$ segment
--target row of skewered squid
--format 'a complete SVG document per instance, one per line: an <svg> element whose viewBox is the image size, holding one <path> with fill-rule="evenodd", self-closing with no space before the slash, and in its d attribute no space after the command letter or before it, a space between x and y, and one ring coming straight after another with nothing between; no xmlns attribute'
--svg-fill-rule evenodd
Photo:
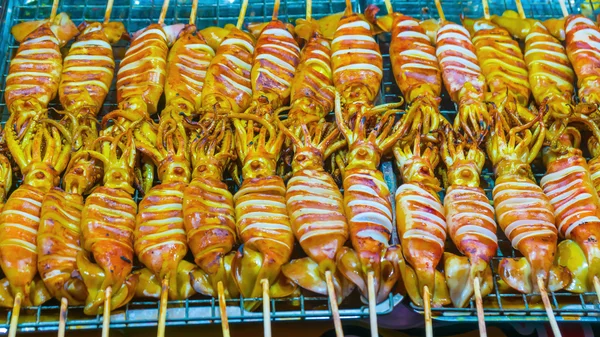
<svg viewBox="0 0 600 337"><path fill-rule="evenodd" d="M594 23L577 15L566 19L566 49L538 22L525 37L525 55L507 31L491 21L469 26L480 28L476 33L454 23L442 22L432 41L419 21L390 12L391 21L374 18L374 9L367 16L392 34L392 60L395 77L410 108L397 124L395 105L374 107L382 74L382 61L371 24L348 8L329 43L313 19L300 21L293 32L274 16L256 38L237 27L231 27L215 50L194 25L171 27L157 23L135 34L117 75L118 109L106 116L100 136L94 122L115 73L111 44L125 36L123 25L108 22L85 25L65 59L30 55L43 52L54 55L73 28L65 14L15 33L23 41L11 66L6 94L11 115L5 134L7 145L24 178L21 186L7 199L0 217L0 262L6 277L0 298L2 305L12 307L15 301L37 306L52 297L85 306L86 314L96 314L109 298L112 309L127 303L134 295L159 297L166 282L170 299L188 298L195 292L216 296L219 282L225 287L227 296L259 297L264 279L269 283L271 296L288 296L301 287L325 295L327 278L331 278L340 301L356 287L366 299L369 279L373 279L377 302L384 300L400 280L413 301L421 305L430 296L435 305L467 305L477 283L484 295L493 290L489 262L497 250L496 222L525 258L501 260L498 272L506 285L525 294L544 288L551 290L589 291L597 280L597 241L599 200L592 173L578 149L581 137L572 124L582 124L600 136L595 120L593 74L586 66L595 55L594 45L582 43L599 34ZM393 154L403 181L393 199L378 167L384 155ZM484 141L496 175L493 208L479 184L485 156L478 145ZM453 131L438 111L442 82L460 110ZM277 173L279 157L287 137L294 151L291 177L287 183ZM325 159L347 152L342 171L344 193L325 169ZM530 164L541 149L548 172L538 186L532 178ZM47 104L57 94L66 114L61 123L47 119ZM441 160L446 165L447 187L443 202L438 195L442 185L433 172ZM582 104L573 108L567 83L577 74ZM242 186L233 196L223 179L227 170L237 179L241 169ZM167 100L158 125L150 120L164 91ZM0 165L6 192L11 183L10 163L2 158ZM443 253L447 233L465 257ZM588 268L562 258L561 250L574 252ZM295 239L308 257L290 261ZM133 201L134 185L146 192L139 206ZM541 114L527 108L530 87ZM511 48L487 45L492 34ZM321 120L335 106L336 124ZM131 273L135 256L147 268ZM161 183L151 188L154 165ZM182 259L190 248L196 265ZM32 76L43 90L31 93ZM43 76L25 70L29 61ZM280 120L279 114L289 106L288 120ZM305 41L302 50L294 37L296 33ZM399 233L400 244L394 244L394 225ZM502 63L515 71L501 73ZM443 274L436 269L444 256ZM63 188L56 187L63 172ZM598 139L590 145L598 152ZM556 246L559 235L567 239Z"/></svg>

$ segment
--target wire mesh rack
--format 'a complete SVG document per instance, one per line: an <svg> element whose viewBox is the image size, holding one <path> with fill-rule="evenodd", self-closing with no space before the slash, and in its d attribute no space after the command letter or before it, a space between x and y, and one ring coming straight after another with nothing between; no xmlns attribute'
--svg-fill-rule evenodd
<svg viewBox="0 0 600 337"><path fill-rule="evenodd" d="M21 22L47 18L51 9L51 0L10 0L0 3L0 18L3 23L0 46L4 52L4 62L0 62L0 114L3 125L9 117L4 100L4 86L10 61L18 46L10 34L10 27ZM496 290L484 298L486 319L492 321L519 321L546 320L545 312L540 303L532 300L535 295L509 294L499 293L497 285L498 276L494 275ZM271 299L272 317L273 321L300 320L323 320L331 318L331 311L327 298L307 294L296 297L283 299ZM220 321L218 303L215 299L197 296L187 300L168 302L167 325L212 324ZM575 294L559 292L550 294L558 321L597 321L600 316L600 308L593 293ZM115 0L111 18L115 21L122 21L130 32L135 32L157 20L163 0ZM125 307L114 311L111 317L111 327L117 328L151 326L156 325L158 314L158 303L154 300L134 300ZM241 2L228 0L200 0L196 25L201 28L235 23ZM58 326L59 304L54 300L42 306L22 309L20 317L19 331L39 331L56 330ZM103 18L106 0L62 0L58 10L68 12L74 22L97 21ZM393 77L389 60L389 35L379 39L384 59L384 75L379 102L392 102L397 100L400 93ZM395 10L420 19L438 18L438 13L432 0L393 0ZM459 21L461 15L472 17L482 17L482 7L478 1L446 0L441 2L448 20ZM262 320L262 313L243 310L245 302L262 300L238 298L227 300L227 314L230 322L250 322ZM66 325L68 329L99 329L102 324L102 316L85 316L81 307L69 307ZM531 17L542 19L560 16L558 1L544 0L523 1L525 12ZM474 302L465 308L433 308L435 319L454 321L473 321L477 320ZM273 0L251 0L245 22L261 22L269 20L273 5ZM191 0L172 1L166 17L167 24L188 22L191 6ZM291 22L298 18L304 17L305 5L303 1L281 0L280 19ZM368 317L368 309L355 297L347 300L340 307L340 317L346 319ZM343 0L313 0L313 16L317 18L344 10L345 5ZM491 262L494 271L501 257L517 255L503 234L499 233L499 244L498 257ZM377 306L377 313L383 315L389 313L403 298L397 293ZM454 118L457 109L444 92L441 105L443 115L451 122ZM510 0L492 0L490 6L492 14L501 14L504 10L517 8ZM390 161L382 163L382 169L391 190L395 190L397 181ZM489 163L482 175L482 185L490 198L494 180ZM116 92L114 82L99 117L116 108ZM0 310L0 333L7 330L10 319L10 310ZM120 41L114 48L117 65L124 54L128 44ZM581 12L583 2L568 0L567 5L571 13ZM355 10L359 11L374 1L368 0L354 1ZM539 180L544 172L542 163L534 163L535 176ZM383 8L383 1L378 0L373 3ZM600 7L589 2L592 9ZM410 304L415 311L423 310ZM59 105L55 100L50 106Z"/></svg>

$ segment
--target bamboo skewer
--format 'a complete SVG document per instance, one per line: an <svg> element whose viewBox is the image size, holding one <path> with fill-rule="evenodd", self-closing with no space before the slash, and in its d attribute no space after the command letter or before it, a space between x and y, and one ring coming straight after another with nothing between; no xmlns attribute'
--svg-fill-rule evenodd
<svg viewBox="0 0 600 337"><path fill-rule="evenodd" d="M109 286L105 291L105 298L103 310L103 318L102 337L109 337L110 323L111 303L112 291L112 287Z"/></svg>
<svg viewBox="0 0 600 337"><path fill-rule="evenodd" d="M429 290L427 285L423 286L423 291L424 313L425 327L426 337L432 337L433 335L432 321L431 306L431 302Z"/></svg>
<svg viewBox="0 0 600 337"><path fill-rule="evenodd" d="M564 0L559 0L559 2L561 10L563 17L567 17L569 14Z"/></svg>
<svg viewBox="0 0 600 337"><path fill-rule="evenodd" d="M242 3L239 16L237 21L236 26L237 29L241 29L244 21L247 9L248 4L248 0L244 0Z"/></svg>
<svg viewBox="0 0 600 337"><path fill-rule="evenodd" d="M64 337L65 335L66 326L66 322L68 310L68 299L64 297L61 300L61 302L59 318L58 337Z"/></svg>
<svg viewBox="0 0 600 337"><path fill-rule="evenodd" d="M262 286L263 308L263 317L264 337L272 337L271 330L271 319L270 304L269 283L269 279L262 279L261 282Z"/></svg>
<svg viewBox="0 0 600 337"><path fill-rule="evenodd" d="M165 20L169 5L170 0L164 0L160 15L158 20L158 24L161 25L163 25Z"/></svg>
<svg viewBox="0 0 600 337"><path fill-rule="evenodd" d="M109 22L112 11L112 7L114 2L114 0L108 0L106 10L105 9L104 24L105 24Z"/></svg>
<svg viewBox="0 0 600 337"><path fill-rule="evenodd" d="M329 270L325 272L326 283L327 285L327 290L329 298L334 326L336 334L336 337L344 337L344 335L340 317L338 306L337 299L333 282L331 272Z"/></svg>
<svg viewBox="0 0 600 337"><path fill-rule="evenodd" d="M189 23L190 26L195 24L197 13L198 0L193 0L190 14Z"/></svg>
<svg viewBox="0 0 600 337"><path fill-rule="evenodd" d="M487 20L490 20L491 16L490 17L490 12L489 5L487 0L482 0L482 5L484 14L484 18Z"/></svg>
<svg viewBox="0 0 600 337"><path fill-rule="evenodd" d="M555 337L561 337L562 335L558 327L556 319L554 314L553 309L551 304L542 278L538 276L537 283L540 290L540 294L548 317L551 328Z"/></svg>
<svg viewBox="0 0 600 337"><path fill-rule="evenodd" d="M487 337L487 331L485 322L485 318L483 306L483 302L481 293L480 284L480 278L475 276L473 287L474 285L474 294L477 313L478 321L479 332L481 337Z"/></svg>
<svg viewBox="0 0 600 337"><path fill-rule="evenodd" d="M225 296L223 284L220 280L217 285L219 307L221 320L222 331L223 337L230 337L230 331L228 321Z"/></svg>
<svg viewBox="0 0 600 337"><path fill-rule="evenodd" d="M370 325L371 337L378 337L378 327L376 307L376 301L374 285L374 271L369 271L367 278L368 297L369 317Z"/></svg>
<svg viewBox="0 0 600 337"><path fill-rule="evenodd" d="M596 294L598 298L599 304L600 302L600 281L597 276L594 276L593 283Z"/></svg>
<svg viewBox="0 0 600 337"><path fill-rule="evenodd" d="M8 337L15 337L16 335L21 306L23 296L20 292L16 294L14 301L10 323L8 334Z"/></svg>
<svg viewBox="0 0 600 337"><path fill-rule="evenodd" d="M162 281L160 299L159 312L157 330L157 337L165 337L165 328L167 312L167 308L169 288L169 277L167 274Z"/></svg>

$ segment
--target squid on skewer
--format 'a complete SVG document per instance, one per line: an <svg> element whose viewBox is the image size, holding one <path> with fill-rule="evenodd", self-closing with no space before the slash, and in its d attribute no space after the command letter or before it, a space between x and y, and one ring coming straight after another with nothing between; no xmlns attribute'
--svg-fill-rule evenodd
<svg viewBox="0 0 600 337"><path fill-rule="evenodd" d="M13 192L7 201L0 215L0 265L8 283L0 296L0 304L9 307L13 307L13 301L21 303L25 306L40 305L51 297L44 284L37 276L37 265L38 251L37 240L43 197L58 183L60 174L67 166L71 150L71 134L64 126L49 120L34 120L30 122L27 130L21 139L17 135L17 131L12 127L19 116L14 113L9 119L5 130L6 140L12 156L18 165L23 175L23 184Z"/></svg>
<svg viewBox="0 0 600 337"><path fill-rule="evenodd" d="M557 142L544 149L543 157L547 172L541 180L540 184L553 207L559 234L566 239L559 244L557 262L568 268L572 275L572 281L565 289L577 293L593 291L598 292L600 285L600 270L596 261L600 260L600 244L593 238L600 237L600 198L594 186L594 182L588 166L579 147L581 139L579 131L572 126L568 126L558 135ZM592 126L592 131L596 136L600 135L600 130L587 117L575 113L570 119Z"/></svg>
<svg viewBox="0 0 600 337"><path fill-rule="evenodd" d="M476 142L481 141L491 123L491 118L488 112L485 102L486 85L485 78L482 73L469 32L463 27L453 22L444 22L437 31L436 40L436 54L439 61L439 65L445 86L452 99L458 106L458 113L454 121L454 128L458 133L462 130L468 135L471 141Z"/></svg>
<svg viewBox="0 0 600 337"><path fill-rule="evenodd" d="M448 123L439 111L440 98L442 85L441 73L435 48L431 39L427 34L426 26L421 24L414 18L396 13L391 13L382 19L374 19L375 14L380 10L374 5L370 5L367 11L372 12L370 15L380 28L391 33L390 54L390 59L395 79L408 106L406 114L403 118L414 127L421 125L421 132L427 134L443 125ZM416 135L417 129L410 130L412 135Z"/></svg>
<svg viewBox="0 0 600 337"><path fill-rule="evenodd" d="M319 294L327 295L326 272L331 272L338 303L353 290L353 286L349 286L343 277L337 274L336 257L349 237L348 226L344 211L343 197L331 175L323 169L325 159L346 144L345 140L339 138L339 132L335 124L317 122L310 126L303 124L298 125L302 133L298 134L289 130L280 122L280 129L293 141L295 153L292 164L293 174L287 185L286 202L294 235L308 257L294 260L281 268L284 275L303 288Z"/></svg>
<svg viewBox="0 0 600 337"><path fill-rule="evenodd" d="M336 91L340 93L342 102L345 106L346 115L352 116L363 106L369 107L373 105L380 90L381 81L383 77L383 59L378 44L373 37L374 33L370 24L360 16L353 12L351 1L346 0L346 8L342 17L339 21L331 45L331 64L333 72L333 81Z"/></svg>
<svg viewBox="0 0 600 337"><path fill-rule="evenodd" d="M140 281L137 291L138 295L154 297L159 298L163 282L168 282L169 298L173 300L181 300L193 295L194 291L189 281L189 274L193 268L193 264L183 260L187 252L186 235L184 228L183 211L183 203L184 191L190 179L191 171L186 133L178 126L176 120L169 118L164 118L160 123L157 134L157 141L155 147L150 147L143 143L138 146L138 150L153 160L158 169L158 176L160 183L149 190L139 204L135 223L134 240L134 249L137 257L147 269L141 271Z"/></svg>
<svg viewBox="0 0 600 337"><path fill-rule="evenodd" d="M10 64L5 86L5 101L9 112L18 116L13 122L17 133L21 135L32 118L45 113L49 103L57 94L61 76L63 61L60 49L79 32L66 13L61 13L47 20L21 23L11 28L11 32L17 41L21 43L15 55Z"/></svg>
<svg viewBox="0 0 600 337"><path fill-rule="evenodd" d="M236 230L243 244L232 261L232 273L241 295L247 298L262 297L262 283L266 280L270 286L270 297L283 297L295 292L295 287L280 273L282 264L289 262L294 242L294 236L286 207L286 188L282 178L276 174L276 165L284 137L283 133L278 133L273 125L261 117L251 114L231 114L236 132L235 142L238 157L243 163L242 171L243 183L233 198L235 208ZM254 308L258 303L247 302L248 309ZM255 123L261 126L255 135Z"/></svg>
<svg viewBox="0 0 600 337"><path fill-rule="evenodd" d="M223 180L223 172L235 157L233 133L227 121L221 120L212 130L200 131L192 141L190 150L192 162L194 168L191 181L184 191L183 206L183 216L188 245L200 270L192 272L192 284L197 292L218 297L218 283L223 282L225 296L231 299L240 295L232 278L231 269L232 258L236 254L232 250L237 242L237 238L233 196Z"/></svg>
<svg viewBox="0 0 600 337"><path fill-rule="evenodd" d="M501 278L509 287L526 294L540 291L542 287L551 291L561 290L571 282L571 275L567 270L554 264L554 259L558 236L553 208L549 199L535 182L530 165L542 146L546 127L539 121L539 117L524 125L512 128L507 136L502 125L501 118L497 112L494 126L486 146L488 155L494 165L495 185L493 192L493 200L497 220L513 247L522 253L524 257L515 259L507 258L501 260L498 271Z"/></svg>
<svg viewBox="0 0 600 337"><path fill-rule="evenodd" d="M323 37L319 29L318 23L314 20L309 20L299 19L296 23L296 34L307 42L302 50L298 68L291 84L291 107L287 117L290 119L296 119L303 120L304 116L314 116L318 118L322 118L328 113L333 110L334 92L333 83L333 74L331 64L331 46L329 41Z"/></svg>
<svg viewBox="0 0 600 337"><path fill-rule="evenodd" d="M522 52L518 43L511 36L509 32L488 20L483 19L476 21L471 27L471 34L477 57L488 87L486 95L486 101L491 102L501 114L503 126L507 132L511 126L529 122L534 119L537 115L528 110L529 99L531 94L527 66Z"/></svg>
<svg viewBox="0 0 600 337"><path fill-rule="evenodd" d="M4 206L4 204L7 199L9 195L9 190L12 188L13 176L12 166L10 160L6 157L8 148L2 147L0 150L0 213Z"/></svg>
<svg viewBox="0 0 600 337"><path fill-rule="evenodd" d="M126 304L134 295L139 276L132 273L134 249L133 243L137 205L133 199L133 168L136 152L131 129L117 137L104 136L97 139L92 150L81 151L103 164L104 173L102 186L98 187L86 198L81 215L82 244L83 250L77 255L77 266L88 292L83 312L88 315L97 315L106 303L107 293L111 293L109 304L113 309ZM89 253L93 255L94 263L88 258Z"/></svg>
<svg viewBox="0 0 600 337"><path fill-rule="evenodd" d="M289 102L292 81L300 60L300 49L294 37L283 22L277 19L280 1L276 0L274 6L272 19L263 29L257 39L251 72L252 94L252 102L247 111L262 116L270 116L276 110Z"/></svg>
<svg viewBox="0 0 600 337"><path fill-rule="evenodd" d="M380 116L376 125L370 128L362 114L370 113L362 109L358 111L354 123L348 122L342 114L340 94L336 92L335 111L337 125L348 143L348 163L344 169L343 184L344 191L343 202L353 249L342 247L337 258L337 267L346 278L357 286L363 298L380 302L386 299L399 277L397 262L401 257L401 249L399 245L390 245L393 230L392 197L381 172L378 168L382 155L393 146L406 131L393 121L398 110L391 110ZM369 274L373 275L375 298L368 296L368 282Z"/></svg>
<svg viewBox="0 0 600 337"><path fill-rule="evenodd" d="M434 306L441 306L449 303L449 297L443 274L436 269L444 251L446 235L446 222L443 207L437 193L441 190L440 184L434 173L435 168L439 162L439 155L437 147L421 143L421 136L417 135L414 143L401 141L394 147L394 155L398 169L401 173L403 183L395 192L396 210L396 223L405 261L399 265L405 287L412 301L418 305L425 306L426 298L430 298Z"/></svg>
<svg viewBox="0 0 600 337"><path fill-rule="evenodd" d="M480 186L480 177L485 161L485 154L479 148L477 143L468 144L465 139L457 137L453 130L446 128L444 133L447 139L441 143L442 158L447 168L448 187L443 202L448 234L458 249L464 256L459 256L449 253L444 253L444 273L453 304L457 307L464 307L474 295L475 281L480 284L481 297L489 294L493 289L493 277L489 263L496 253L498 242L496 234L497 226L495 221L494 210L485 192Z"/></svg>
<svg viewBox="0 0 600 337"><path fill-rule="evenodd" d="M593 21L581 15L572 15L567 18L565 22L566 44L566 52L577 77L578 96L581 103L592 105L591 110L596 110L600 102L600 57L598 56L600 52L600 48L595 41L600 38L600 31Z"/></svg>
<svg viewBox="0 0 600 337"><path fill-rule="evenodd" d="M41 205L40 226L37 239L38 251L38 269L41 277L51 295L58 300L66 299L70 305L83 305L88 295L86 287L77 268L76 258L81 251L81 221L84 202L83 194L89 193L102 177L103 172L96 159L81 151L72 156L63 179L63 189L54 186L44 197ZM83 130L75 131L85 137L80 141L85 144L84 150L89 149L95 138L95 132L88 130Z"/></svg>

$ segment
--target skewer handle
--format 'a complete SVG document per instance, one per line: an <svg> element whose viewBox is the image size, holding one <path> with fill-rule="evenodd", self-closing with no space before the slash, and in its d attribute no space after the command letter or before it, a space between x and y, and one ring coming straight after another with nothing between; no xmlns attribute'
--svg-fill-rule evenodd
<svg viewBox="0 0 600 337"><path fill-rule="evenodd" d="M478 320L478 325L481 337L486 337L487 335L484 312L483 307L481 291L480 286L480 278L476 277L473 284Z"/></svg>
<svg viewBox="0 0 600 337"><path fill-rule="evenodd" d="M50 21L53 21L57 14L58 7L59 3L59 0L54 0L52 6L50 17Z"/></svg>
<svg viewBox="0 0 600 337"><path fill-rule="evenodd" d="M310 22L312 17L312 0L306 0L306 20Z"/></svg>
<svg viewBox="0 0 600 337"><path fill-rule="evenodd" d="M270 304L269 283L268 279L261 280L263 297L263 319L264 333L264 337L272 337L271 330L271 319Z"/></svg>
<svg viewBox="0 0 600 337"><path fill-rule="evenodd" d="M21 306L22 302L23 295L20 292L16 294L14 301L11 317L8 334L8 337L15 337L17 332Z"/></svg>
<svg viewBox="0 0 600 337"><path fill-rule="evenodd" d="M370 271L367 276L368 303L369 309L370 329L372 337L378 337L378 327L376 307L376 298L374 286L374 272Z"/></svg>
<svg viewBox="0 0 600 337"><path fill-rule="evenodd" d="M163 4L159 18L158 23L160 25L164 24L164 20L165 20L169 5L170 0L164 0Z"/></svg>
<svg viewBox="0 0 600 337"><path fill-rule="evenodd" d="M515 0L516 5L519 16L521 19L525 19L526 17L521 0Z"/></svg>
<svg viewBox="0 0 600 337"><path fill-rule="evenodd" d="M243 0L241 7L239 17L238 15L238 20L236 24L236 28L239 29L241 29L243 24L247 9L248 4L248 0Z"/></svg>
<svg viewBox="0 0 600 337"><path fill-rule="evenodd" d="M104 24L107 24L109 21L111 16L113 4L114 4L114 0L108 0L107 5L105 12L104 19Z"/></svg>
<svg viewBox="0 0 600 337"><path fill-rule="evenodd" d="M273 13L272 15L272 19L273 21L278 19L278 14L280 6L280 0L275 0L274 5Z"/></svg>
<svg viewBox="0 0 600 337"><path fill-rule="evenodd" d="M112 289L113 288L109 287L105 290L105 298L103 312L103 320L102 337L109 337L110 325L111 302L112 293Z"/></svg>
<svg viewBox="0 0 600 337"><path fill-rule="evenodd" d="M393 7L391 1L392 0L384 0L385 6L386 6L386 10L388 14L392 14L393 12Z"/></svg>
<svg viewBox="0 0 600 337"><path fill-rule="evenodd" d="M193 0L190 14L189 23L191 25L195 25L195 22L197 14L198 0Z"/></svg>
<svg viewBox="0 0 600 337"><path fill-rule="evenodd" d="M437 9L439 17L441 22L445 21L445 15L443 11L443 9L441 5L441 0L435 0L436 9Z"/></svg>
<svg viewBox="0 0 600 337"><path fill-rule="evenodd" d="M594 289L598 298L599 304L600 302L600 281L596 275L593 280Z"/></svg>
<svg viewBox="0 0 600 337"><path fill-rule="evenodd" d="M165 328L167 312L167 307L169 287L169 277L167 276L162 280L161 289L160 302L159 309L159 313L157 331L157 337L165 337Z"/></svg>
<svg viewBox="0 0 600 337"><path fill-rule="evenodd" d="M559 0L559 2L561 10L563 17L567 17L569 14L569 13L566 6L565 0Z"/></svg>
<svg viewBox="0 0 600 337"><path fill-rule="evenodd" d="M425 327L426 337L433 337L432 321L431 306L431 301L428 286L425 285L423 288L423 293L424 313Z"/></svg>
<svg viewBox="0 0 600 337"><path fill-rule="evenodd" d="M61 300L60 312L59 316L58 337L64 337L65 335L66 326L66 322L68 310L68 299L64 297Z"/></svg>
<svg viewBox="0 0 600 337"><path fill-rule="evenodd" d="M548 294L545 288L544 280L540 277L538 277L537 282L545 309L548 317L551 328L555 337L563 337L558 326Z"/></svg>
<svg viewBox="0 0 600 337"><path fill-rule="evenodd" d="M490 20L491 16L490 17L490 12L489 5L487 0L482 0L482 5L484 14L484 18L487 20Z"/></svg>
<svg viewBox="0 0 600 337"><path fill-rule="evenodd" d="M331 273L328 269L325 273L327 288L329 298L332 314L336 335L336 337L344 337L343 329L342 327L336 295L332 277Z"/></svg>
<svg viewBox="0 0 600 337"><path fill-rule="evenodd" d="M230 337L230 331L228 321L227 311L226 306L226 302L224 293L224 289L222 281L219 281L217 286L218 290L218 297L220 313L222 330L223 337Z"/></svg>

